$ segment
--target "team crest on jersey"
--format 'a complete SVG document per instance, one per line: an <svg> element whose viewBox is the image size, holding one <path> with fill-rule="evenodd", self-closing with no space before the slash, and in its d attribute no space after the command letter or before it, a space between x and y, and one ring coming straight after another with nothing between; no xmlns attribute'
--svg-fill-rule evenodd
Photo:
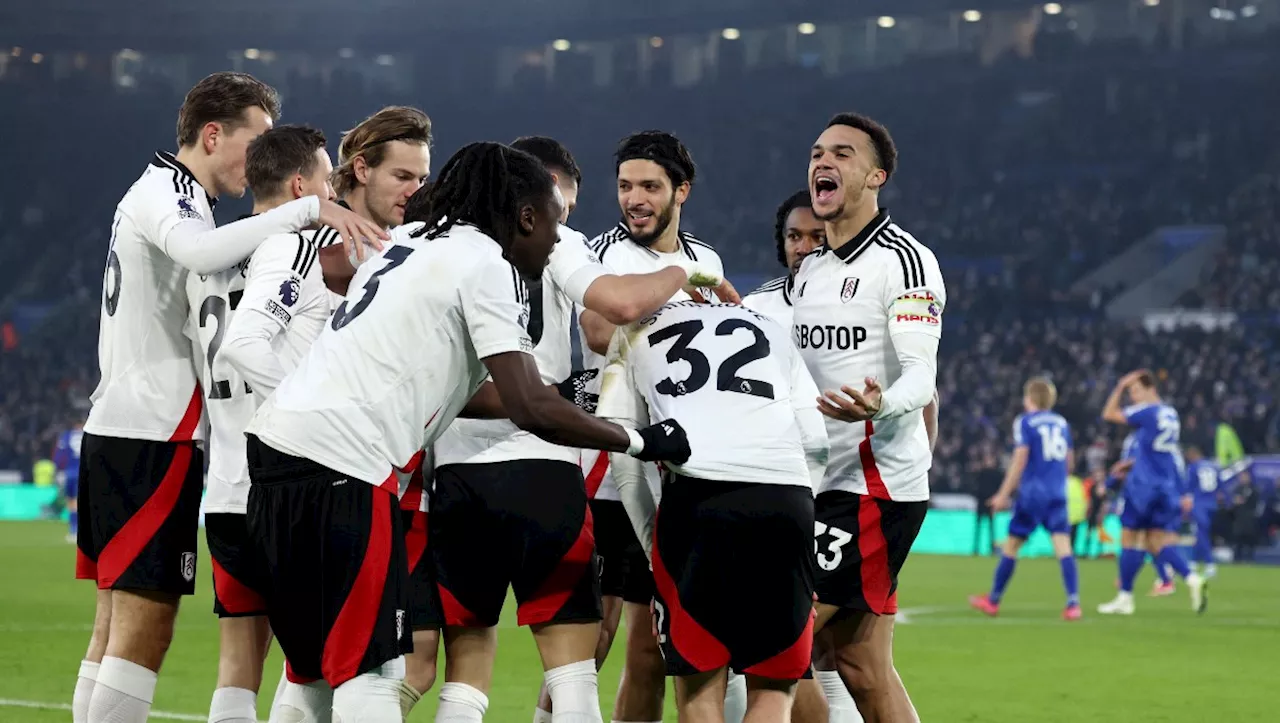
<svg viewBox="0 0 1280 723"><path fill-rule="evenodd" d="M857 277L849 277L844 280L840 296L842 303L846 303L852 299L856 294L860 281Z"/></svg>
<svg viewBox="0 0 1280 723"><path fill-rule="evenodd" d="M181 559L181 572L183 579L189 582L193 581L195 577L196 563L196 556L194 552L183 552Z"/></svg>
<svg viewBox="0 0 1280 723"><path fill-rule="evenodd" d="M287 307L291 307L298 301L300 294L300 285L297 279L291 277L283 282L279 289L279 295L282 303Z"/></svg>
<svg viewBox="0 0 1280 723"><path fill-rule="evenodd" d="M186 197L179 197L177 202L179 207L178 212L179 217L184 219L203 220L203 218L190 199Z"/></svg>

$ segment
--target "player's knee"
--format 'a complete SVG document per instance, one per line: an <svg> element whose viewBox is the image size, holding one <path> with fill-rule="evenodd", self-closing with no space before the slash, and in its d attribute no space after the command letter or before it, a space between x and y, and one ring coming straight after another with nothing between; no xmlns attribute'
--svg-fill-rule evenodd
<svg viewBox="0 0 1280 723"><path fill-rule="evenodd" d="M399 723L402 718L400 702L400 683L406 671L403 658L397 658L372 671L355 677L341 684L334 690L332 723Z"/></svg>
<svg viewBox="0 0 1280 723"><path fill-rule="evenodd" d="M415 640L415 649L414 653L405 657L405 670L404 681L415 690L420 693L424 693L432 688L436 680L438 672L436 654L436 650L433 646L429 651L419 652L419 647Z"/></svg>

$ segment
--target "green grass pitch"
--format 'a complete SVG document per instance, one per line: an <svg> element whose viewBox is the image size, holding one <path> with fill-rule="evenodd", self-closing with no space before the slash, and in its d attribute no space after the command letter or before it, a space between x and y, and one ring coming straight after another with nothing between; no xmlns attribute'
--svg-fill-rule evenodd
<svg viewBox="0 0 1280 723"><path fill-rule="evenodd" d="M1197 723L1214 720L1248 722L1280 719L1280 569L1243 566L1223 568L1211 587L1210 611L1200 618L1190 610L1184 589L1169 599L1140 598L1133 618L1103 618L1092 610L1114 594L1115 565L1109 561L1082 563L1081 580L1086 619L1076 624L1059 620L1062 598L1057 566L1051 559L1022 561L998 619L987 619L967 609L966 595L987 589L993 559L914 556L904 572L900 596L906 620L896 630L897 667L926 723L1110 722ZM0 537L0 722L66 723L74 677L88 637L94 599L90 585L73 580L74 547L64 541L65 527L56 523L2 523ZM179 714L177 720L204 720L216 672L217 638L206 555L202 549L198 595L186 601L156 695L154 711ZM514 626L514 604L506 606L488 721L528 723L542 673L530 635ZM602 708L607 722L620 672L616 655L601 675ZM268 664L268 684L259 713L263 719L282 660L276 650ZM429 693L411 719L420 722L434 719L434 693ZM1149 589L1151 570L1139 580L1139 591ZM669 693L667 721L676 721Z"/></svg>

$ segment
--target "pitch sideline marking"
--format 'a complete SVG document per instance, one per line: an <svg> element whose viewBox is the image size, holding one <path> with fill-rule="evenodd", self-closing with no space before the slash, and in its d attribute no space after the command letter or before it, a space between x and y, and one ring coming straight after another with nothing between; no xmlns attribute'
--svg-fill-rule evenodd
<svg viewBox="0 0 1280 723"><path fill-rule="evenodd" d="M68 704L8 699L0 698L0 707L8 707L51 710L72 711L72 706ZM203 722L208 720L208 715L187 714L152 710L149 714L148 719L159 719Z"/></svg>

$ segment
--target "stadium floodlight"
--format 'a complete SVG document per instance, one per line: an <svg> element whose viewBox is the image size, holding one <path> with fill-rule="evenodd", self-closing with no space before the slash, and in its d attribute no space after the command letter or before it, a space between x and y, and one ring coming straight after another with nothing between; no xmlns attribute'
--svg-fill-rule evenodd
<svg viewBox="0 0 1280 723"><path fill-rule="evenodd" d="M963 12L962 16L965 21L972 23L980 21L982 17L982 13L978 10L972 9Z"/></svg>
<svg viewBox="0 0 1280 723"><path fill-rule="evenodd" d="M389 66L394 65L395 61L394 56L387 54L377 55L375 59L375 63L381 66Z"/></svg>
<svg viewBox="0 0 1280 723"><path fill-rule="evenodd" d="M736 40L740 38L741 34L737 28L725 28L721 34L722 38L726 40Z"/></svg>
<svg viewBox="0 0 1280 723"><path fill-rule="evenodd" d="M1160 4L1160 0L1143 0L1144 5L1148 7L1155 7Z"/></svg>
<svg viewBox="0 0 1280 723"><path fill-rule="evenodd" d="M44 57L42 53L37 53L31 54L31 62L34 64L39 64L43 61Z"/></svg>
<svg viewBox="0 0 1280 723"><path fill-rule="evenodd" d="M1044 4L1043 8L1044 12L1049 15L1059 15L1062 11L1062 7L1059 3L1053 2Z"/></svg>
<svg viewBox="0 0 1280 723"><path fill-rule="evenodd" d="M571 47L571 42L566 39L557 39L553 41L552 46L554 50L563 52L569 50Z"/></svg>
<svg viewBox="0 0 1280 723"><path fill-rule="evenodd" d="M813 35L816 31L816 25L808 22L798 24L797 29L798 33L805 35Z"/></svg>
<svg viewBox="0 0 1280 723"><path fill-rule="evenodd" d="M12 48L10 53L11 57L20 57L23 51L22 47L16 46Z"/></svg>
<svg viewBox="0 0 1280 723"><path fill-rule="evenodd" d="M260 53L259 49L255 48L248 48L244 50L243 54L245 58L251 60L255 60L260 57Z"/></svg>
<svg viewBox="0 0 1280 723"><path fill-rule="evenodd" d="M877 25L881 28L888 29L894 27L896 24L896 20L891 16L880 16L877 20Z"/></svg>
<svg viewBox="0 0 1280 723"><path fill-rule="evenodd" d="M660 48L663 46L664 42L663 38L659 36L652 36L649 40L649 45L653 48Z"/></svg>
<svg viewBox="0 0 1280 723"><path fill-rule="evenodd" d="M1246 5L1240 8L1240 15L1245 18L1250 18L1256 16L1258 12L1257 6L1252 5Z"/></svg>

